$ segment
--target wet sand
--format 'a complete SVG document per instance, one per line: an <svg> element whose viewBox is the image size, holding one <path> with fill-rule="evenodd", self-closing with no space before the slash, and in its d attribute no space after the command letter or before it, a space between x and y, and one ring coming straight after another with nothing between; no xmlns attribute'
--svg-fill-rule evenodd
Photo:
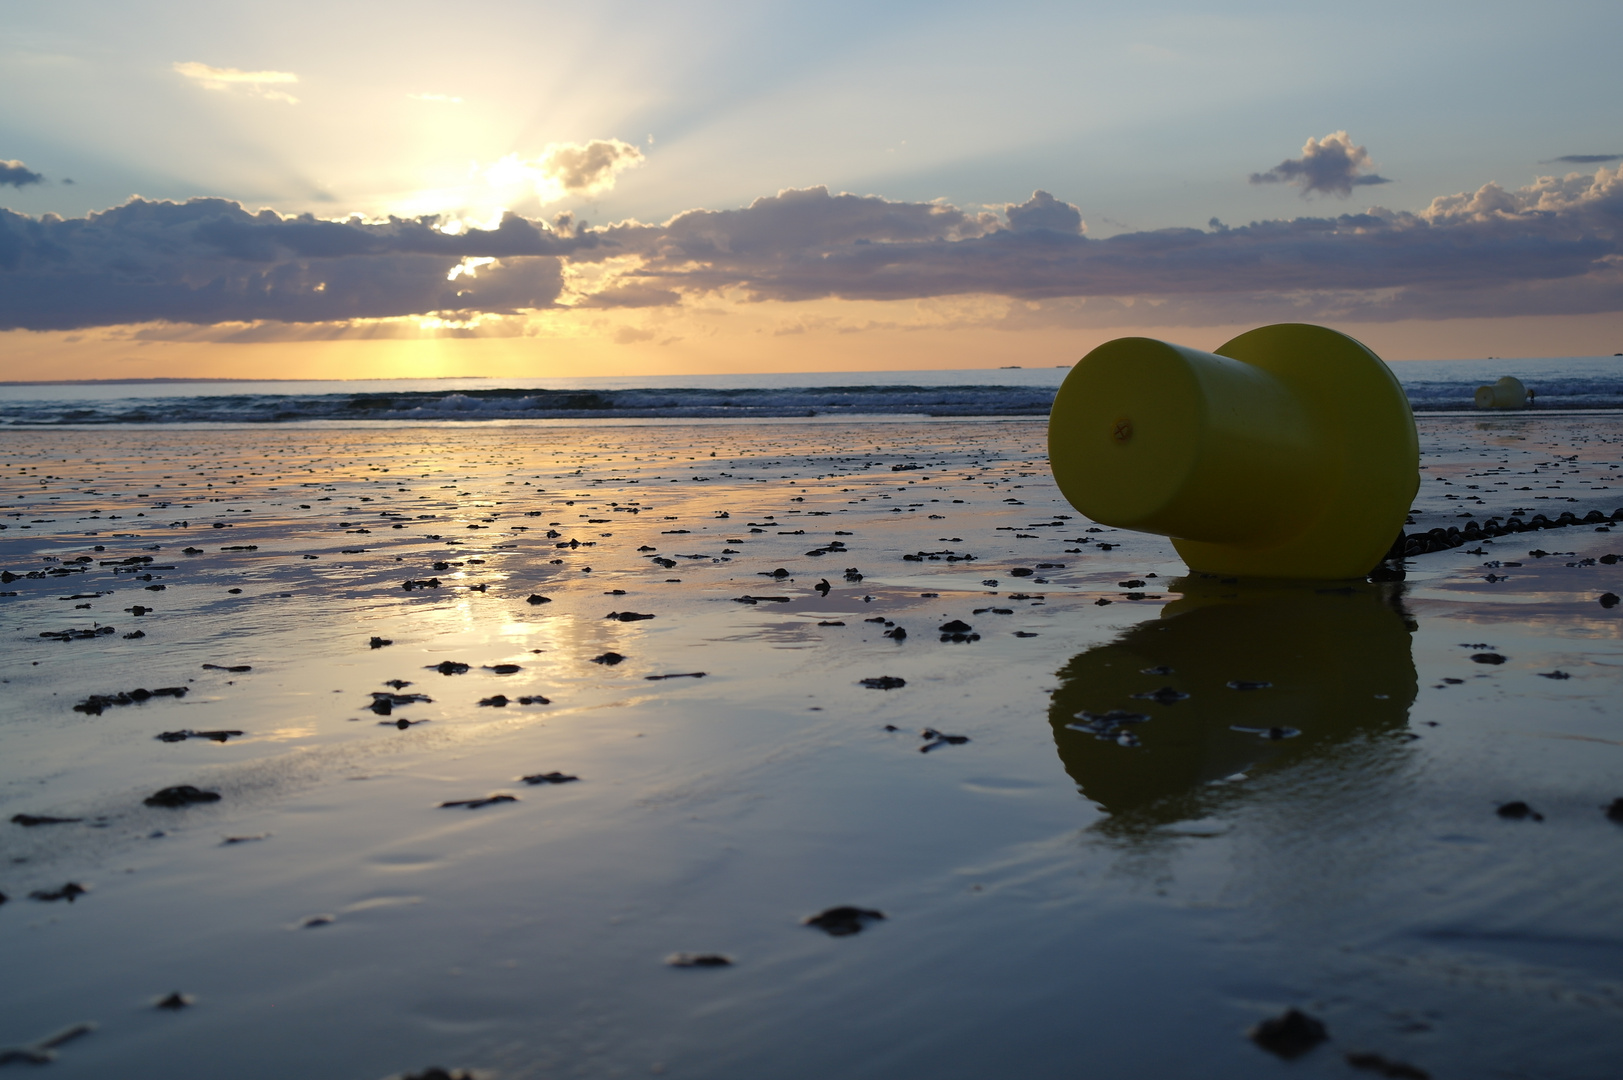
<svg viewBox="0 0 1623 1080"><path fill-rule="evenodd" d="M1623 523L1505 536L1409 559L1405 580L1328 589L1190 579L1165 540L1096 527L1060 500L1046 469L1041 422L831 422L138 428L4 432L0 701L0 955L7 959L0 1045L55 1059L51 1076L377 1077L441 1066L492 1076L855 1077L1375 1075L1609 1077L1623 1052L1623 826L1605 811L1623 793L1619 627ZM1510 515L1623 508L1617 415L1420 418L1425 469L1411 532ZM1330 1037L1289 1062L1244 1031L1293 1007L1323 1022ZM98 1027L48 1048L39 1043L81 1021Z"/></svg>

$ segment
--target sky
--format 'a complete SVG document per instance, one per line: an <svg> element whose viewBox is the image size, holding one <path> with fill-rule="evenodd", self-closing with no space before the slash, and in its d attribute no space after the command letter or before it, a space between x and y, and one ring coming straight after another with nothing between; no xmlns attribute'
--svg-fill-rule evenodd
<svg viewBox="0 0 1623 1080"><path fill-rule="evenodd" d="M0 379L549 376L1041 366L1072 363L1103 340L1140 333L1206 349L1265 322L1314 321L1354 335L1389 360L1623 353L1623 125L1615 47L1623 37L1623 5L1612 3L1190 3L677 3L419 2L254 5L0 1Z"/></svg>

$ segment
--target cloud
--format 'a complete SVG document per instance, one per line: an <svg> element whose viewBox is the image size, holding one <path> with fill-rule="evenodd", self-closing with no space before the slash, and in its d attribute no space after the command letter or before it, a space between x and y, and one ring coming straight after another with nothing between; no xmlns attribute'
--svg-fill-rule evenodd
<svg viewBox="0 0 1623 1080"><path fill-rule="evenodd" d="M156 321L201 324L263 320L303 323L446 313L506 313L554 306L563 288L562 257L573 254L586 259L601 239L592 232L565 238L542 224L508 214L496 228L446 234L436 218L326 221L307 215L285 218L268 209L252 214L234 202L207 198L178 203L134 199L123 206L77 219L33 218L0 209L0 329L59 329Z"/></svg>
<svg viewBox="0 0 1623 1080"><path fill-rule="evenodd" d="M645 282L626 282L622 280L576 297L573 306L588 308L618 308L655 307L681 304L683 298L682 293Z"/></svg>
<svg viewBox="0 0 1623 1080"><path fill-rule="evenodd" d="M644 162L644 154L636 147L617 139L593 139L584 144L551 143L532 159L513 152L489 164L471 163L464 182L414 192L391 207L394 212L405 216L440 214L467 221L494 221L505 211L517 208L532 212L572 196L594 197L612 189L620 172Z"/></svg>
<svg viewBox="0 0 1623 1080"><path fill-rule="evenodd" d="M1542 163L1595 164L1601 164L1616 161L1623 161L1623 154L1573 154L1558 157Z"/></svg>
<svg viewBox="0 0 1623 1080"><path fill-rule="evenodd" d="M43 175L27 168L21 160L8 160L0 159L0 186L8 185L19 188L32 184L42 183L45 179Z"/></svg>
<svg viewBox="0 0 1623 1080"><path fill-rule="evenodd" d="M272 71L243 71L233 68L219 68L193 61L172 63L172 68L175 72L197 83L205 89L216 91L228 91L239 88L257 96L296 105L298 99L283 91L268 88L277 85L298 83L299 79L295 73Z"/></svg>
<svg viewBox="0 0 1623 1080"><path fill-rule="evenodd" d="M622 345L626 345L650 340L657 336L658 331L650 329L642 329L626 325L618 328L613 336L614 343Z"/></svg>
<svg viewBox="0 0 1623 1080"><path fill-rule="evenodd" d="M1075 207L1043 191L997 212L807 188L780 191L735 209L686 211L662 223L625 222L596 229L561 218L556 226L509 212L493 228L449 230L439 217L333 221L249 211L227 200L144 201L75 219L0 212L0 329L64 329L139 323L340 323L420 317L458 328L543 310L656 308L820 301L964 303L983 297L1008 319L1062 318L1085 325L1197 325L1290 320L1364 321L1623 311L1623 169L1600 168L1592 175L1547 176L1514 191L1495 184L1437 198L1419 212L1374 208L1335 216L1266 220L1243 225L1134 231L1094 240Z"/></svg>
<svg viewBox="0 0 1623 1080"><path fill-rule="evenodd" d="M549 144L536 159L524 160L515 154L508 155L483 170L483 179L492 187L498 189L525 186L532 188L537 199L543 204L555 202L570 195L593 196L612 190L619 172L640 164L646 159L637 147L617 139L595 139L583 144L563 143Z"/></svg>
<svg viewBox="0 0 1623 1080"><path fill-rule="evenodd" d="M720 211L692 210L678 215L662 226L612 226L604 233L632 247L645 243L655 259L671 265L690 260L719 268L731 265L785 265L807 258L822 259L825 252L869 245L902 245L911 250L922 244L979 237L997 230L1001 224L994 213L969 213L946 204L892 202L876 196L831 195L825 186L786 190L754 200L747 208Z"/></svg>
<svg viewBox="0 0 1623 1080"><path fill-rule="evenodd" d="M619 278L627 286L636 279L689 296L706 293L757 300L901 300L986 294L1031 301L1082 299L1101 307L1134 298L1163 305L1169 318L1188 317L1194 324L1221 322L1220 309L1268 310L1281 317L1416 318L1618 310L1623 304L1623 170L1602 170L1592 176L1545 177L1515 192L1490 183L1473 192L1440 197L1419 214L1374 208L1362 213L1265 221L1213 231L1174 229L1129 232L1100 240L1051 230L1006 228L991 214L972 214L941 203L901 203L811 189L783 192L734 211L690 211L660 226L615 226L601 232L620 252L641 252L642 270Z"/></svg>
<svg viewBox="0 0 1623 1080"><path fill-rule="evenodd" d="M637 147L616 139L606 140L593 140L584 145L556 144L549 146L542 159L544 172L571 194L596 194L612 188L616 175L624 169L640 164L645 157Z"/></svg>
<svg viewBox="0 0 1623 1080"><path fill-rule="evenodd" d="M1005 211L1011 228L1019 233L1040 230L1069 235L1078 235L1086 231L1079 209L1071 204L1059 201L1046 191L1036 190L1028 201L1022 204L1009 204Z"/></svg>
<svg viewBox="0 0 1623 1080"><path fill-rule="evenodd" d="M1366 186L1390 183L1390 179L1360 171L1372 166L1366 147L1353 145L1346 131L1337 131L1320 140L1309 137L1303 148L1301 159L1287 159L1266 172L1250 174L1249 182L1253 184L1290 183L1298 185L1304 198L1312 192L1348 197L1354 186Z"/></svg>

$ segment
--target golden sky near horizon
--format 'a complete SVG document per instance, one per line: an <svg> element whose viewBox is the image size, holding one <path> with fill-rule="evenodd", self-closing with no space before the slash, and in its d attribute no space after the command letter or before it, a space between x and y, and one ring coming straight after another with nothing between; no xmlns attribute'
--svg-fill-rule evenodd
<svg viewBox="0 0 1623 1080"><path fill-rule="evenodd" d="M6 381L163 378L365 379L463 377L534 378L837 371L876 371L993 368L1009 365L1037 368L1073 363L1092 348L1114 337L1144 335L1208 350L1252 327L1234 326L1119 328L1079 331L1066 328L1013 332L985 328L894 330L717 336L665 344L648 338L617 343L612 332L553 337L435 338L231 344L169 340L131 341L126 334L14 332L4 336ZM1520 358L1559 355L1613 355L1613 343L1623 342L1623 313L1588 316L1529 316L1492 320L1418 321L1340 326L1389 362L1470 357ZM1555 340L1570 343L1563 353L1548 347Z"/></svg>

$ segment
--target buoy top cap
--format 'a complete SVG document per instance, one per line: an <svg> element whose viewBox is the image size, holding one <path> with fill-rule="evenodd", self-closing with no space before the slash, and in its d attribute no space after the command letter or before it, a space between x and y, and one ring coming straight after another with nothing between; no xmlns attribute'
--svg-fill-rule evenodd
<svg viewBox="0 0 1623 1080"><path fill-rule="evenodd" d="M1056 472L1075 473L1072 483L1085 489L1088 516L1111 524L1148 521L1172 501L1199 464L1199 440L1190 436L1202 426L1204 409L1199 381L1189 369L1189 360L1176 346L1146 338L1122 338L1101 345L1074 368L1064 391L1076 399L1067 417L1069 438L1065 453L1055 459Z"/></svg>

